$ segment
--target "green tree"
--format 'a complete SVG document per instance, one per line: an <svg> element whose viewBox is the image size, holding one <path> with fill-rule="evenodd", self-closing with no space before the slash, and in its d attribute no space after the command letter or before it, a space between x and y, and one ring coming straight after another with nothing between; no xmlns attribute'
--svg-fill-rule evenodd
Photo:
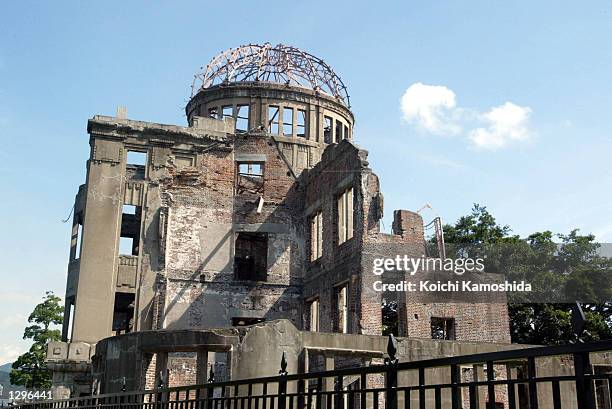
<svg viewBox="0 0 612 409"><path fill-rule="evenodd" d="M31 325L27 326L24 331L23 339L31 339L33 342L28 352L18 357L12 365L10 376L11 383L15 385L22 385L29 388L38 389L45 389L51 387L51 373L44 362L48 343L52 341L58 341L62 338L60 330L52 327L57 325L61 325L63 320L63 309L60 298L49 291L46 294L42 302L37 305L29 316L28 321Z"/></svg>
<svg viewBox="0 0 612 409"><path fill-rule="evenodd" d="M534 288L546 289L541 295L548 303L533 304L519 298L513 299L509 306L510 321L512 342L550 345L567 343L574 338L571 325L571 304L561 303L554 300L612 300L612 259L598 255L599 246L592 235L580 235L576 229L566 235L553 233L549 231L533 233L524 240L511 233L510 227L500 225L484 206L475 204L470 215L461 217L454 225L444 225L445 240L448 244L447 252L451 257L464 256L474 257L485 251L487 255L487 271L525 279L534 284ZM603 302L599 304L582 304L587 319L585 340L612 339L612 302Z"/></svg>

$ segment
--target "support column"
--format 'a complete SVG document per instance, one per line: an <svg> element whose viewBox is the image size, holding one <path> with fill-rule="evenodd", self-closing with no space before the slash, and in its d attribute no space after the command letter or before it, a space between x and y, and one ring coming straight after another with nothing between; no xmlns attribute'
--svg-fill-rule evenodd
<svg viewBox="0 0 612 409"><path fill-rule="evenodd" d="M204 349L197 350L196 359L196 384L200 385L207 382L208 366L208 350Z"/></svg>
<svg viewBox="0 0 612 409"><path fill-rule="evenodd" d="M156 352L155 387L156 389L159 385L163 378L164 381L164 387L168 387L169 380L167 375L168 353L166 352Z"/></svg>

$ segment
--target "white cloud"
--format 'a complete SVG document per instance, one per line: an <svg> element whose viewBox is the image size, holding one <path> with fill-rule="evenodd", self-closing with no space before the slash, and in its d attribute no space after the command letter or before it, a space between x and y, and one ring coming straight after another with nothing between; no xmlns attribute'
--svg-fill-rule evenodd
<svg viewBox="0 0 612 409"><path fill-rule="evenodd" d="M427 85L420 83L416 83L408 87L402 96L400 102L400 107L403 114L403 118L408 122L419 126L430 132L435 133L449 132L455 134L459 128L453 122L454 112L456 108L456 96L454 92L445 86Z"/></svg>
<svg viewBox="0 0 612 409"><path fill-rule="evenodd" d="M529 126L529 119L532 112L531 108L507 102L502 105L492 108L484 113L458 106L455 92L443 85L427 85L419 82L409 86L400 99L400 107L404 121L420 129L432 134L445 135L461 135L470 144L481 149L494 150L506 147L513 143L525 141L530 139L536 134Z"/></svg>
<svg viewBox="0 0 612 409"><path fill-rule="evenodd" d="M6 345L0 346L0 365L7 363L14 362L17 357L22 354L27 350L21 345L12 344L14 345Z"/></svg>
<svg viewBox="0 0 612 409"><path fill-rule="evenodd" d="M482 115L482 120L489 125L485 127L477 128L469 133L469 138L476 147L486 149L493 150L505 147L513 142L525 141L531 138L533 134L528 125L529 117L532 111L529 107L521 107L509 101L504 104L493 108L488 112Z"/></svg>

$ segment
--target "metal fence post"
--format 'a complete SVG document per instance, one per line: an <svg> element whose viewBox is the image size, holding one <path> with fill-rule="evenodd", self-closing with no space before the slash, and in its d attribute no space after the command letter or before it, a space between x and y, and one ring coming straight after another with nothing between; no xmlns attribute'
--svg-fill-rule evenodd
<svg viewBox="0 0 612 409"><path fill-rule="evenodd" d="M286 369L287 368L287 364L285 352L283 351L281 362L281 368L279 372L280 378L279 376L278 389L278 409L286 409L287 378L288 373Z"/></svg>
<svg viewBox="0 0 612 409"><path fill-rule="evenodd" d="M207 389L207 409L212 409L213 407L214 389L215 388L209 385L213 383L214 383L215 379L214 380L215 373L214 375L213 363L211 363L211 367L210 368Z"/></svg>
<svg viewBox="0 0 612 409"><path fill-rule="evenodd" d="M592 385L592 380L585 377L585 375L591 374L591 369L589 353L585 352L583 353L578 353L574 354L574 366L576 381L576 389L578 409L595 409L595 402Z"/></svg>
<svg viewBox="0 0 612 409"><path fill-rule="evenodd" d="M385 409L397 409L397 373L398 375L397 365L399 361L396 357L397 349L397 341L391 333L388 339L387 352L389 356L384 361L386 366L385 389Z"/></svg>

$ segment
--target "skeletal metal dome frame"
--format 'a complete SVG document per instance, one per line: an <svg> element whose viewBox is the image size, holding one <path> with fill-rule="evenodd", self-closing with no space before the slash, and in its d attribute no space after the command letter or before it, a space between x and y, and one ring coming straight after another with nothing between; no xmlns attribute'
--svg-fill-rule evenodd
<svg viewBox="0 0 612 409"><path fill-rule="evenodd" d="M262 45L254 44L244 45L226 50L215 56L201 72L196 74L192 86L192 97L201 90L215 85L246 81L259 81L272 82L308 88L334 96L350 108L350 101L346 86L332 68L322 60L297 48L280 44L272 46L268 42Z"/></svg>

